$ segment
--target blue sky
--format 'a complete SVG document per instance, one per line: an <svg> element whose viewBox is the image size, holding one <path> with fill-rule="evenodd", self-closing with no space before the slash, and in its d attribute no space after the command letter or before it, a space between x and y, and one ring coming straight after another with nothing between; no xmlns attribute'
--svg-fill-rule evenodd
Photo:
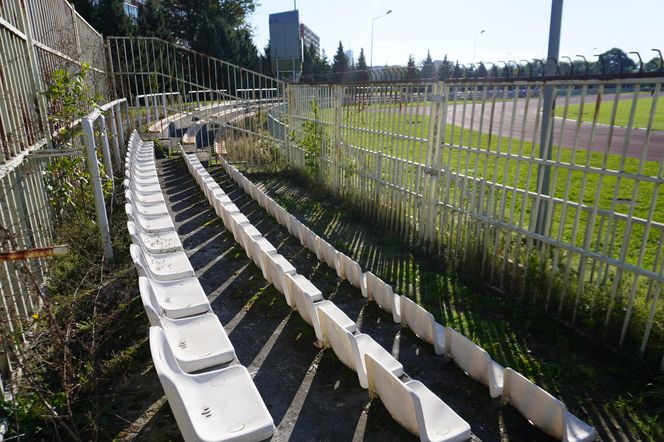
<svg viewBox="0 0 664 442"><path fill-rule="evenodd" d="M345 49L353 49L356 57L363 46L369 63L372 18L392 9L393 13L375 21L374 40L374 65L405 64L410 53L419 61L424 58L429 48L434 59L442 59L447 52L449 59L470 63L473 58L473 46L476 39L476 61L520 60L545 57L548 37L551 4L549 0L297 0L297 6L300 11L300 20L320 36L322 45L331 59L341 39ZM619 47L627 51L640 51L645 62L655 55L650 48L658 48L664 51L664 30L662 26L664 14L664 0L564 0L560 55L582 54L589 56L613 47ZM269 37L268 15L272 13L293 9L293 0L258 0L261 4L249 20L254 30L255 41L261 52Z"/></svg>

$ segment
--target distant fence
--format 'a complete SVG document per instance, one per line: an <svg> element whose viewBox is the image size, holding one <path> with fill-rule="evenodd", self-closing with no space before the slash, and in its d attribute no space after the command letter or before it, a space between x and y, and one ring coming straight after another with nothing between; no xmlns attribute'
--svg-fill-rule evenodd
<svg viewBox="0 0 664 442"><path fill-rule="evenodd" d="M43 178L45 167L50 160L43 150L51 147L48 120L49 106L43 94L53 71L60 69L77 70L83 62L91 66L89 79L92 90L104 99L108 97L105 53L102 36L95 31L74 10L70 3L64 0L8 0L0 2L0 106L0 252L50 246L55 225ZM39 305L36 289L44 280L46 269L41 258L27 261L7 261L0 263L0 320L4 333L20 336L34 311ZM4 359L1 363L4 375L7 369Z"/></svg>

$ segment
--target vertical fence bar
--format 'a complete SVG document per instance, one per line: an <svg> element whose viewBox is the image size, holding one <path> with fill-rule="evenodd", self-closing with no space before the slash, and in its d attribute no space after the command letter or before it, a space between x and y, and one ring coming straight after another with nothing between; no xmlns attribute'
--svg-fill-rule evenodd
<svg viewBox="0 0 664 442"><path fill-rule="evenodd" d="M104 251L104 257L107 261L113 258L113 252L109 225L105 205L101 180L97 157L94 133L94 121L99 115L97 110L93 115L82 119L81 124L82 125L89 173L90 173L91 185L94 197L97 222Z"/></svg>

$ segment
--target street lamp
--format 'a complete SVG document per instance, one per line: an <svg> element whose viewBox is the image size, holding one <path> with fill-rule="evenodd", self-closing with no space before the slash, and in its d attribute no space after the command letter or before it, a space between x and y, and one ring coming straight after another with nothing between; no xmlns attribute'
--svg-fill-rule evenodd
<svg viewBox="0 0 664 442"><path fill-rule="evenodd" d="M374 38L373 39L374 33L374 22L378 19L386 16L393 12L391 11L393 10L388 10L386 13L379 16L373 18L372 20L371 41L371 47L370 64L371 70L373 67L373 50L374 42L373 44Z"/></svg>
<svg viewBox="0 0 664 442"><path fill-rule="evenodd" d="M477 40L478 36L486 32L485 31L484 29L479 32L479 33L475 35L474 39L473 52L473 57L472 62L474 65L475 61L476 54Z"/></svg>

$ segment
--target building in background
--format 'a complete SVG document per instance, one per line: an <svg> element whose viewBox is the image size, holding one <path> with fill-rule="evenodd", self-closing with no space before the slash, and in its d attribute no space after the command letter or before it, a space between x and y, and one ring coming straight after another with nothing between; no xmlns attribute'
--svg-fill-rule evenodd
<svg viewBox="0 0 664 442"><path fill-rule="evenodd" d="M303 43L303 48L308 48L312 46L315 48L316 55L320 55L320 37L316 34L308 27L302 23L300 25L300 39Z"/></svg>
<svg viewBox="0 0 664 442"><path fill-rule="evenodd" d="M354 65L355 62L354 57L354 51L351 49L350 49L346 51L345 50L345 54L348 59L349 63L351 66Z"/></svg>
<svg viewBox="0 0 664 442"><path fill-rule="evenodd" d="M288 77L294 80L298 78L301 73L304 49L313 46L318 55L320 52L320 38L307 26L299 22L299 10L293 10L278 13L270 14L269 18L270 48L270 54L272 62L272 70L277 78Z"/></svg>
<svg viewBox="0 0 664 442"><path fill-rule="evenodd" d="M133 19L131 20L137 21L139 16L140 6L145 5L147 0L124 0L124 10L127 16ZM100 0L91 0L92 5L95 6L99 5Z"/></svg>

